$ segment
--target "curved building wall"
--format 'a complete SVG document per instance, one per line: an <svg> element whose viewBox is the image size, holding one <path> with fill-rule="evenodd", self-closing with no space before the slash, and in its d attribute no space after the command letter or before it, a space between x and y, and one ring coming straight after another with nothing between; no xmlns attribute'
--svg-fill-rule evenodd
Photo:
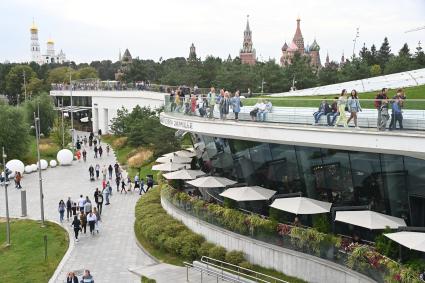
<svg viewBox="0 0 425 283"><path fill-rule="evenodd" d="M395 216L404 218L410 226L425 226L425 160L395 155L341 150L335 149L288 145L221 138L197 134L193 134L194 143L202 154L200 163L204 170L209 171L252 185L258 185L275 190L280 194L298 192L302 192L304 196L334 203L334 206L346 206L371 205L372 210ZM244 208L263 213L268 213L268 207L257 202L244 202L238 204ZM218 196L220 190L212 190L211 193ZM343 228L348 225L336 225ZM312 221L307 218L303 221Z"/></svg>

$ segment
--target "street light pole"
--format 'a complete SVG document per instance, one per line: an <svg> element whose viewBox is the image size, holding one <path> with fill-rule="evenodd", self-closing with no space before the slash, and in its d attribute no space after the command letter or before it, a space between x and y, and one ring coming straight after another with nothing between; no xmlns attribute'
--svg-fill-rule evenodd
<svg viewBox="0 0 425 283"><path fill-rule="evenodd" d="M72 88L72 77L71 70L69 74L70 90L70 97L71 115L71 126L72 144L72 148L74 148L74 133L73 116L73 105Z"/></svg>
<svg viewBox="0 0 425 283"><path fill-rule="evenodd" d="M26 103L27 98L26 83L26 74L24 70L23 72L24 86L24 97Z"/></svg>
<svg viewBox="0 0 425 283"><path fill-rule="evenodd" d="M40 155L39 143L40 135L40 123L39 106L38 109L38 117L36 117L35 111L34 114L34 119L36 135L37 154L38 164L39 182L40 198L41 218L41 226L43 227L45 226L44 219L44 202L43 197L44 199L43 192L42 183L42 179Z"/></svg>
<svg viewBox="0 0 425 283"><path fill-rule="evenodd" d="M355 57L355 49L357 38L359 38L359 28L356 28L356 34L354 39L353 40L354 44L353 45L353 60Z"/></svg>
<svg viewBox="0 0 425 283"><path fill-rule="evenodd" d="M2 151L3 165L4 175L3 184L5 188L5 197L6 213L6 217L7 221L6 226L6 236L7 246L10 246L10 221L9 214L8 195L8 184L9 180L6 180L8 177L6 165L6 157L7 157L4 150L4 147L2 147Z"/></svg>
<svg viewBox="0 0 425 283"><path fill-rule="evenodd" d="M62 120L61 118L62 134L62 148L66 147L65 146L64 141L65 141L64 126L64 116L63 107L64 109L63 100L63 96L62 99L62 105L61 110L62 118L61 116Z"/></svg>

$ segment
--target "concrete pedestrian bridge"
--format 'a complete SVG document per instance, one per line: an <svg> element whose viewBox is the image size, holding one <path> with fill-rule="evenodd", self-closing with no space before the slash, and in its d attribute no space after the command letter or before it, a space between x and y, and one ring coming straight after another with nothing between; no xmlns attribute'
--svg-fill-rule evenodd
<svg viewBox="0 0 425 283"><path fill-rule="evenodd" d="M293 122L294 123L259 122L240 119L248 119L246 113L240 116L239 121L234 121L232 113L227 120L203 118L204 117L185 115L179 112L163 112L160 117L161 123L166 126L179 130L216 137L282 144L337 149L351 151L356 151L402 155L417 158L425 159L425 148L423 145L425 141L425 131L418 130L388 131L385 132L379 131L375 128L336 128L324 126L310 126L313 119L311 111L309 117L310 125Z"/></svg>

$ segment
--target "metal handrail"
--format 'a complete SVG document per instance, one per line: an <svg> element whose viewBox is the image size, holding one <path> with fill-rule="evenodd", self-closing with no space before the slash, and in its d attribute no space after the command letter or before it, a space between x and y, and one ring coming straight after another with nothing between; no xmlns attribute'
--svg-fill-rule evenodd
<svg viewBox="0 0 425 283"><path fill-rule="evenodd" d="M203 279L203 272L206 272L207 275L212 275L216 277L218 283L218 279L220 279L223 281L233 282L238 283L246 283L237 278L234 278L225 274L199 266L196 266L191 263L186 262L182 262L185 264L186 268L186 278L188 283L189 281L189 268L197 269L197 270L201 272L201 283L202 283Z"/></svg>
<svg viewBox="0 0 425 283"><path fill-rule="evenodd" d="M254 280L257 282L266 282L264 283L272 282L276 282L287 283L289 282L278 278L262 273L246 268L236 265L223 261L212 258L206 256L202 256L201 258L201 262L213 267L221 269L223 271L227 271L232 273L236 273L236 275L244 277L250 279ZM241 270L255 274L255 276L239 271ZM273 281L266 281L265 279L259 278L259 276L264 277L268 279L271 279ZM227 267L223 267L223 265L232 267L236 269L234 269ZM211 262L215 262L220 264L220 265L213 263Z"/></svg>

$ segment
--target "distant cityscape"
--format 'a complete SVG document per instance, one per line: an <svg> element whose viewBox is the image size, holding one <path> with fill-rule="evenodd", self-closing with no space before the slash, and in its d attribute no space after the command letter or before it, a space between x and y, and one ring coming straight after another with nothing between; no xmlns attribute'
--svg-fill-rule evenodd
<svg viewBox="0 0 425 283"><path fill-rule="evenodd" d="M301 29L301 19L298 17L296 21L296 30L292 40L288 44L286 40L281 47L281 56L279 60L280 65L284 67L292 64L295 54L298 53L303 56L308 58L311 66L315 68L321 68L322 66L320 55L320 47L315 37L311 45L305 44ZM54 40L50 38L46 43L46 52L42 55L38 35L39 30L34 21L33 22L30 28L30 41L31 39L30 50L31 56L30 62L35 62L41 65L44 64L56 63L60 64L68 62L65 54L62 49L56 54ZM246 26L243 35L243 39L242 48L240 49L239 56L242 64L255 65L258 60L256 56L256 50L253 45L252 31L250 27L249 16L247 16ZM190 47L188 60L197 60L196 48L193 42ZM122 58L119 54L119 61L125 60L127 64L131 63L132 57L128 49L127 48ZM324 66L326 66L330 64L329 54L327 54ZM345 63L345 58L343 53L339 64L342 65ZM123 73L121 69L119 75Z"/></svg>

